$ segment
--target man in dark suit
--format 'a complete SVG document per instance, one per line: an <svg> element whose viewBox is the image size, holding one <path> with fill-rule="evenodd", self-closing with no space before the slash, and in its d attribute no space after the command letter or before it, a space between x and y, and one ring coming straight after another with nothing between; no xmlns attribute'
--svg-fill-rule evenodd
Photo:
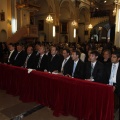
<svg viewBox="0 0 120 120"><path fill-rule="evenodd" d="M73 60L71 64L72 65L68 64L70 65L70 69L71 71L69 75L66 76L71 77L77 78L84 79L84 62L83 62L79 59L80 57L80 52L76 50L73 50L72 53L72 60Z"/></svg>
<svg viewBox="0 0 120 120"><path fill-rule="evenodd" d="M85 78L86 79L97 82L103 83L104 82L103 77L104 71L104 67L102 63L98 61L97 60L97 59L99 55L100 54L96 51L92 51L90 54L90 61L86 63Z"/></svg>
<svg viewBox="0 0 120 120"><path fill-rule="evenodd" d="M24 65L24 66L22 67L27 68L35 69L35 62L36 56L33 52L33 47L32 46L28 46L27 49L27 53Z"/></svg>
<svg viewBox="0 0 120 120"><path fill-rule="evenodd" d="M17 44L17 52L14 58L13 66L14 64L14 66L18 66L22 67L24 64L26 58L26 54L24 50L22 49L24 48L23 44L19 44L21 43Z"/></svg>
<svg viewBox="0 0 120 120"><path fill-rule="evenodd" d="M39 50L41 45L39 42L35 44L35 51L34 52L37 57L39 54Z"/></svg>
<svg viewBox="0 0 120 120"><path fill-rule="evenodd" d="M120 56L120 52L119 51L115 51L112 53L111 62L111 63L106 64L105 69L105 83L111 85L115 86L113 88L116 94L120 95L120 62L119 64Z"/></svg>
<svg viewBox="0 0 120 120"><path fill-rule="evenodd" d="M60 59L62 59L60 55L58 55L58 48L56 46L52 46L51 49L51 55L48 60L48 67L47 71L54 72L60 72L61 70L61 64L62 60Z"/></svg>
<svg viewBox="0 0 120 120"><path fill-rule="evenodd" d="M15 44L11 43L8 45L9 53L6 63L9 64L11 64L12 65L14 61L15 56L17 53L17 51L15 49Z"/></svg>
<svg viewBox="0 0 120 120"><path fill-rule="evenodd" d="M42 45L40 46L38 52L39 50L39 55L37 56L36 61L37 65L36 63L36 69L40 71L48 70L47 69L48 65L47 67L48 63L48 58L46 54L45 56L45 47Z"/></svg>
<svg viewBox="0 0 120 120"><path fill-rule="evenodd" d="M111 58L110 60L111 56L111 51L107 49L103 51L103 59L102 57L101 61L104 65L111 62Z"/></svg>
<svg viewBox="0 0 120 120"><path fill-rule="evenodd" d="M106 64L105 69L105 78L104 76L105 80L105 83L113 86L113 90L115 94L114 95L114 110L116 111L118 108L119 106L119 111L120 109L120 62L119 64L120 56L120 51L115 51L112 53L111 62L111 63ZM119 112L119 117L120 115L120 111Z"/></svg>
<svg viewBox="0 0 120 120"><path fill-rule="evenodd" d="M72 58L70 56L70 50L68 49L63 49L63 56L64 58L61 65L61 73L64 75L71 74L71 65L73 62Z"/></svg>

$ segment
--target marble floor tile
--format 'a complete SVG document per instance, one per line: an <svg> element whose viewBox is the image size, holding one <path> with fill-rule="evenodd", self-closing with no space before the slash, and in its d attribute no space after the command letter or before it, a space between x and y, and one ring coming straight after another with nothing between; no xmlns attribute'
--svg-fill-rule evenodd
<svg viewBox="0 0 120 120"><path fill-rule="evenodd" d="M71 116L62 116L62 115L58 117L53 116L53 111L50 111L52 110L46 107L43 108L30 115L25 117L25 118L22 119L25 120L77 120L77 119Z"/></svg>

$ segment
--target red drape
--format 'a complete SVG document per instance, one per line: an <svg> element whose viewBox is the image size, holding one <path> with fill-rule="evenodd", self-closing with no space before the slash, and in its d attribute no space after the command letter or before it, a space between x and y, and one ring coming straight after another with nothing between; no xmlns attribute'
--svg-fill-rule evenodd
<svg viewBox="0 0 120 120"><path fill-rule="evenodd" d="M0 89L3 89L7 91L7 93L14 95L18 95L23 102L36 102L42 104L51 108L54 112L53 114L58 117L60 114L67 115L72 115L76 117L80 120L84 119L85 120L113 120L114 106L114 95L112 86L97 83L71 78L65 77L63 76L50 74L37 71L33 71L29 74L27 73L27 69L17 67L8 65L0 64Z"/></svg>

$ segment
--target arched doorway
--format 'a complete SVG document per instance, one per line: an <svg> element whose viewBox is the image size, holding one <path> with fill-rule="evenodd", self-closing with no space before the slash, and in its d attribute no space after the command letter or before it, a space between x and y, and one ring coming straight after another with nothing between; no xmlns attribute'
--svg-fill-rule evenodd
<svg viewBox="0 0 120 120"><path fill-rule="evenodd" d="M73 29L71 25L71 23L75 18L75 10L73 4L70 0L63 0L60 5L60 18L59 16L60 23L60 38L59 42L65 43L66 42L73 42Z"/></svg>
<svg viewBox="0 0 120 120"><path fill-rule="evenodd" d="M0 35L0 42L5 42L7 39L7 34L6 30L1 30Z"/></svg>
<svg viewBox="0 0 120 120"><path fill-rule="evenodd" d="M81 7L79 14L79 22L78 26L79 24L78 29L78 38L79 38L81 42L86 41L88 41L89 34L87 29L86 26L89 22L90 17L89 19L90 14L88 8L86 7Z"/></svg>
<svg viewBox="0 0 120 120"><path fill-rule="evenodd" d="M109 29L110 29L110 25L108 21L104 21L106 22L102 22L93 27L93 29L91 31L91 36L95 35L95 33L98 37L98 42L107 42L107 38Z"/></svg>

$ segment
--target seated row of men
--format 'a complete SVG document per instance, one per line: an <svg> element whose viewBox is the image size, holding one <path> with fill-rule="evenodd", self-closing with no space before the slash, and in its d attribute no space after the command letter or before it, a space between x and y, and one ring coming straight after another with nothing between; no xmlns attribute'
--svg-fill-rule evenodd
<svg viewBox="0 0 120 120"><path fill-rule="evenodd" d="M28 46L26 52L23 50L23 46L20 44L17 45L17 50L16 52L14 44L9 44L9 47L10 53L8 57L7 62L9 64L26 68L30 68L35 69L40 71L57 72L62 75L64 75L70 77L78 78L82 79L93 80L96 82L103 83L111 85L115 86L114 87L115 92L119 94L120 92L120 67L119 65L120 55L119 51L115 51L112 53L111 60L112 61L107 64L105 64L105 65L97 60L99 55L97 51L92 51L90 52L89 61L86 63L82 62L79 58L80 58L80 52L76 50L73 50L71 55L69 49L63 49L62 55L58 54L58 51L56 46L52 46L51 49L50 53L45 53L45 47L42 45L40 45L38 51L36 52L34 52L34 50L32 46Z"/></svg>

